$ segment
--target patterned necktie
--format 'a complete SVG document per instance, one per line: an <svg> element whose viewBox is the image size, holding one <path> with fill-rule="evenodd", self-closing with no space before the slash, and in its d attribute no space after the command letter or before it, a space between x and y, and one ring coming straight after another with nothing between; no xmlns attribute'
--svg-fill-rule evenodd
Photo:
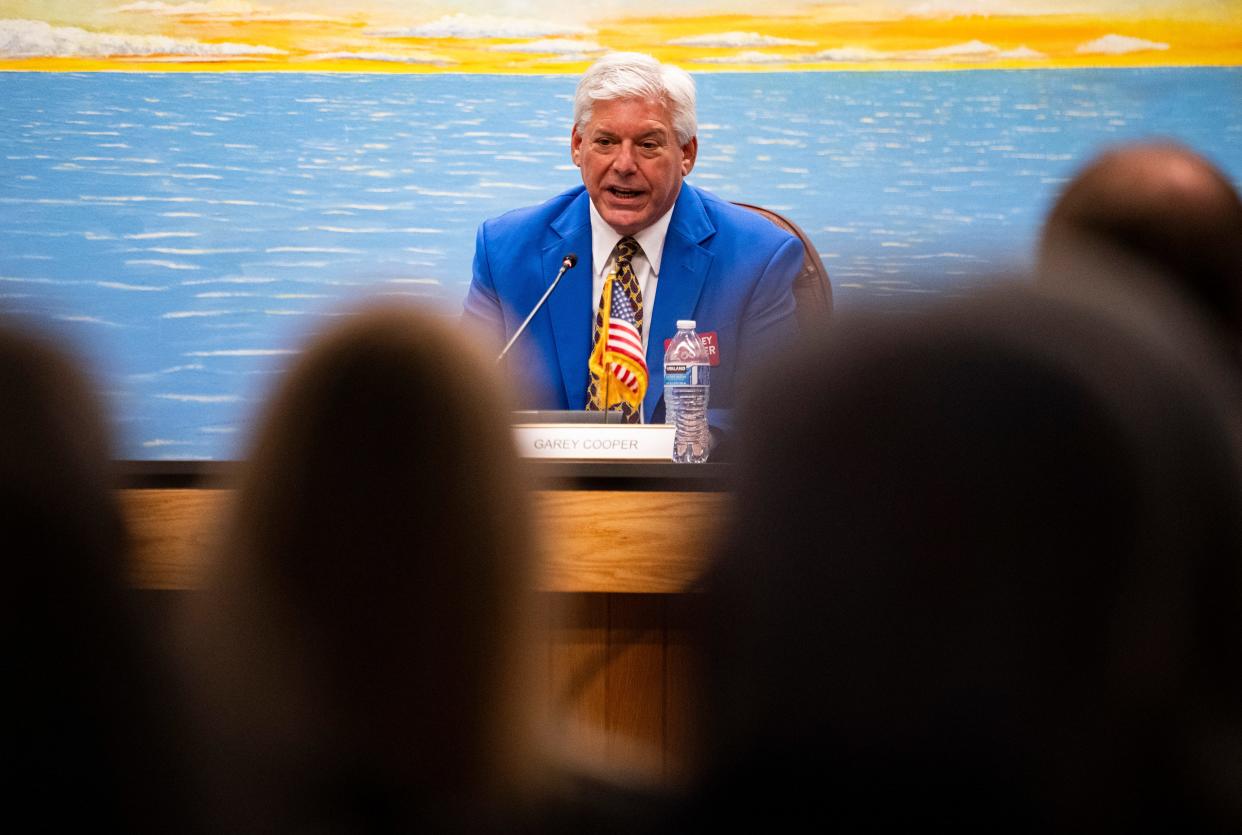
<svg viewBox="0 0 1242 835"><path fill-rule="evenodd" d="M593 347L589 362L589 378L586 409L590 411L620 411L626 423L640 423L642 401L647 389L648 375L642 340L643 312L641 288L632 268L632 258L642 250L634 238L627 236L617 244L615 266L604 282L592 332Z"/></svg>

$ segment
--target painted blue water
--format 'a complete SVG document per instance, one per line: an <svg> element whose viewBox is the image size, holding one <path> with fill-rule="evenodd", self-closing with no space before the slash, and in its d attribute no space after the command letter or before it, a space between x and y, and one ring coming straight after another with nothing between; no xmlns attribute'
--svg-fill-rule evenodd
<svg viewBox="0 0 1242 835"><path fill-rule="evenodd" d="M118 415L122 458L237 458L254 411L300 344L351 301L375 295L413 296L455 313L468 285L474 230L483 218L539 200L578 181L568 153L572 78L444 75L2 73L0 82L0 306L57 326L91 358ZM809 233L826 261L840 307L943 294L1028 264L1041 219L1072 170L1105 145L1153 134L1175 138L1205 153L1237 180L1242 179L1242 68L928 73L718 74L700 76L700 157L690 181L727 197L770 206L788 214Z"/></svg>

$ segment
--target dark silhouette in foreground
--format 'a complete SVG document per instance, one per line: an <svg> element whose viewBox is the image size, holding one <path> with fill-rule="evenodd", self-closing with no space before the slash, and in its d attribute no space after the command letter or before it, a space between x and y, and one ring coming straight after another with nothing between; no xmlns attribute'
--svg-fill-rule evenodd
<svg viewBox="0 0 1242 835"><path fill-rule="evenodd" d="M1041 283L1090 283L1112 278L1122 284L1157 280L1195 304L1224 335L1235 359L1242 357L1242 201L1230 180L1207 160L1187 148L1173 143L1148 142L1121 146L1100 155L1079 172L1062 193L1046 221L1039 249Z"/></svg>
<svg viewBox="0 0 1242 835"><path fill-rule="evenodd" d="M532 564L526 497L520 488L502 397L492 370L441 319L411 310L372 309L353 316L309 347L271 401L250 453L199 628L214 651L203 674L215 695L208 726L221 742L215 766L222 827L230 831L303 832L483 831L503 829L519 816L542 772L534 747L531 640Z"/></svg>
<svg viewBox="0 0 1242 835"><path fill-rule="evenodd" d="M133 592L127 589L127 537L116 497L109 439L100 403L75 361L45 337L7 323L0 324L0 520L8 573L8 592L4 608L10 717L5 749L10 817L26 832L70 832L87 822L92 831L152 833L193 831L192 791L182 762L181 725L167 669L137 614Z"/></svg>
<svg viewBox="0 0 1242 835"><path fill-rule="evenodd" d="M754 394L744 420L746 433L736 521L706 581L710 614L706 627L709 771L680 828L753 827L783 821L839 832L911 830L934 824L988 831L1233 831L1242 820L1239 733L1242 728L1241 493L1233 402L1219 388L1209 349L1149 321L1123 321L1089 306L1012 292L908 318L841 317L830 336L785 359L798 381L775 370Z"/></svg>

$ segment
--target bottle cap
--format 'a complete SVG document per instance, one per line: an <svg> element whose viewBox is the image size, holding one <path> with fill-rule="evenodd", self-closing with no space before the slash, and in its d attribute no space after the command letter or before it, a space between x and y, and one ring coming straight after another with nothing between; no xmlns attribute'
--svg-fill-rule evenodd
<svg viewBox="0 0 1242 835"><path fill-rule="evenodd" d="M679 330L693 330L696 326L696 320L689 320L683 319L681 320L677 320L676 325Z"/></svg>

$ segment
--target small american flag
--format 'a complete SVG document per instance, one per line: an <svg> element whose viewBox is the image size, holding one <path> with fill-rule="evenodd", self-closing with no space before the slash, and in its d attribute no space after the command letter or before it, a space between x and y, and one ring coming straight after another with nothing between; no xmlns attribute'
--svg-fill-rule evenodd
<svg viewBox="0 0 1242 835"><path fill-rule="evenodd" d="M648 377L648 370L645 360L641 335L638 329L636 312L634 306L621 286L621 282L615 279L611 282L612 288L609 320L607 324L607 340L605 348L605 366L617 380L634 394L641 396L645 393Z"/></svg>
<svg viewBox="0 0 1242 835"><path fill-rule="evenodd" d="M627 423L641 422L641 408L648 384L648 370L644 357L642 337L643 307L641 290L633 270L631 258L642 250L631 236L617 243L615 267L606 279L592 331L593 349L588 364L589 374L586 409L594 411L619 411Z"/></svg>

